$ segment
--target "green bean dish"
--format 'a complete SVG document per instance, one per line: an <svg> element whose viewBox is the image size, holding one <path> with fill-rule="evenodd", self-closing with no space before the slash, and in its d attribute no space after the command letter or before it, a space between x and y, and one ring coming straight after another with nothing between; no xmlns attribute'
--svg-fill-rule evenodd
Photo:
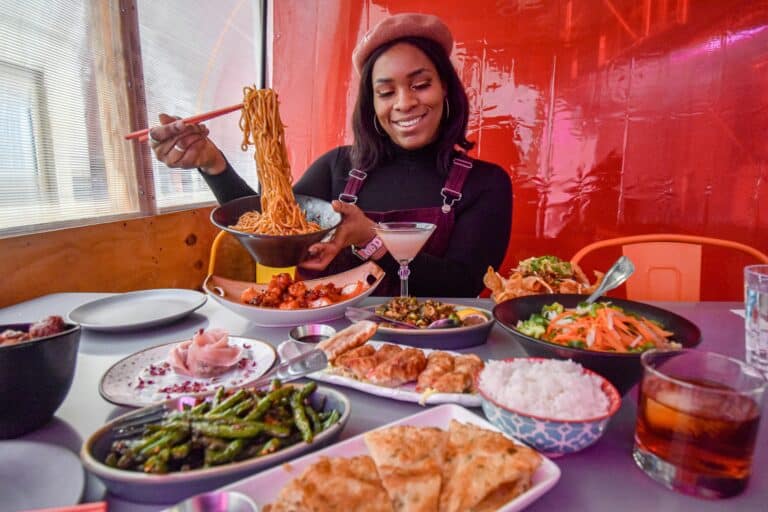
<svg viewBox="0 0 768 512"><path fill-rule="evenodd" d="M341 416L338 410L323 411L323 405L315 409L308 400L318 387L314 381L301 387L288 385L283 386L276 380L267 390L241 389L227 393L221 389L213 398L168 414L160 422L147 424L139 437L114 441L104 462L111 467L147 473L160 474L211 467L263 456L303 441L311 443L316 435L338 422Z"/></svg>

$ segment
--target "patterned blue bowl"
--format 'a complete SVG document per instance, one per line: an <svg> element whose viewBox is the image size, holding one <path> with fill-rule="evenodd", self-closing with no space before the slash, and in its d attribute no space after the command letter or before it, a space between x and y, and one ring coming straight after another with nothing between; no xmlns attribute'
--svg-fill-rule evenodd
<svg viewBox="0 0 768 512"><path fill-rule="evenodd" d="M609 401L609 410L605 415L581 420L568 420L550 419L521 412L502 405L492 399L478 386L483 411L487 419L506 434L520 440L551 458L577 452L593 444L602 436L610 419L618 410L621 404L621 397L618 391L606 378L585 368L584 372L597 376L602 382L602 389ZM533 361L544 359L540 358L525 358ZM506 359L511 362L516 359Z"/></svg>

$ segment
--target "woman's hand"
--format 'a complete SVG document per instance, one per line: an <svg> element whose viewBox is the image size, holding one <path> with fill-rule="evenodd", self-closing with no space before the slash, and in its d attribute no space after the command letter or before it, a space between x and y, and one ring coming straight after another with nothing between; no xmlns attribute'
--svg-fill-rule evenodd
<svg viewBox="0 0 768 512"><path fill-rule="evenodd" d="M149 136L150 145L157 159L169 167L186 169L199 168L204 172L212 175L219 174L225 170L226 162L221 152L217 147L208 137L209 131L207 127L201 124L185 124L179 118L160 113L159 118L161 124L150 129Z"/></svg>
<svg viewBox="0 0 768 512"><path fill-rule="evenodd" d="M311 270L323 270L342 250L351 245L362 246L369 242L375 235L374 222L366 216L360 208L352 204L334 200L332 204L333 209L342 215L342 222L336 229L330 241L313 244L309 249L310 258L298 265Z"/></svg>

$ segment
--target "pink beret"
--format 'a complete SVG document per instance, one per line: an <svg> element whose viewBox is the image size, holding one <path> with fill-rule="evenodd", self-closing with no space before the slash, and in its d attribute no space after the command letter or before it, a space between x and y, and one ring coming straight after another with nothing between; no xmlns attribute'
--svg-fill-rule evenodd
<svg viewBox="0 0 768 512"><path fill-rule="evenodd" d="M352 53L352 59L355 70L359 76L366 60L376 48L388 42L401 38L410 36L430 39L440 44L450 57L453 45L453 37L447 26L437 16L415 13L403 13L391 16L380 22L359 41Z"/></svg>

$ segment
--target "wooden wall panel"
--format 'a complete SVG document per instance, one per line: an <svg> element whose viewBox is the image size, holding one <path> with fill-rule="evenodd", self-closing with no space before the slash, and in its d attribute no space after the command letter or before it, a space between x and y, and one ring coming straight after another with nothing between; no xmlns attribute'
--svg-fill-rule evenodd
<svg viewBox="0 0 768 512"><path fill-rule="evenodd" d="M12 304L49 293L94 291L103 292L120 292L151 288L174 287L192 289L199 289L207 273L210 246L217 231L209 219L211 207L200 209L71 229L0 239L0 275L4 276L0 284L0 307ZM249 262L250 258L234 244L227 249L237 253L236 258ZM227 270L222 268L220 273L227 275ZM223 262L229 257L218 256Z"/></svg>

